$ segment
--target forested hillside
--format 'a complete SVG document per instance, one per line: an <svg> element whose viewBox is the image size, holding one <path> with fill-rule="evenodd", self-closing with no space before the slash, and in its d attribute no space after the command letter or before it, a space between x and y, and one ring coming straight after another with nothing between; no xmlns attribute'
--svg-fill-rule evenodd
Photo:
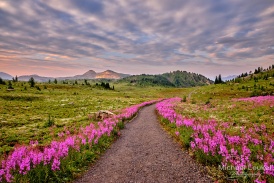
<svg viewBox="0 0 274 183"><path fill-rule="evenodd" d="M135 75L124 78L118 81L121 82L128 82L133 85L146 86L155 86L176 87L188 87L201 86L211 84L214 82L200 74L192 73L184 71L173 71L173 72L161 74L162 75L148 75L144 74L140 75Z"/></svg>

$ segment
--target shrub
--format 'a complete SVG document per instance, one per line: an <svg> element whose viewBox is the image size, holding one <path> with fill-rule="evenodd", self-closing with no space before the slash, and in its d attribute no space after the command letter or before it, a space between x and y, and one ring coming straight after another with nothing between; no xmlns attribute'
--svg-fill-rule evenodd
<svg viewBox="0 0 274 183"><path fill-rule="evenodd" d="M5 85L6 84L4 80L0 77L0 84Z"/></svg>
<svg viewBox="0 0 274 183"><path fill-rule="evenodd" d="M8 83L8 89L14 89L10 80Z"/></svg>
<svg viewBox="0 0 274 183"><path fill-rule="evenodd" d="M205 103L206 105L210 104L210 99L208 99Z"/></svg>
<svg viewBox="0 0 274 183"><path fill-rule="evenodd" d="M48 119L45 123L44 126L45 128L50 127L54 125L54 120L49 114Z"/></svg>
<svg viewBox="0 0 274 183"><path fill-rule="evenodd" d="M30 87L34 87L35 85L35 81L33 77L32 76L29 80Z"/></svg>

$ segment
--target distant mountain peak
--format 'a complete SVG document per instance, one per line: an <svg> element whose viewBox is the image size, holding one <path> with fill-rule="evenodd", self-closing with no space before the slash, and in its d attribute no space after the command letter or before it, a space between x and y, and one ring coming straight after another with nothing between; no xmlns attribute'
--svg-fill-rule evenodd
<svg viewBox="0 0 274 183"><path fill-rule="evenodd" d="M104 73L111 73L111 74L115 73L119 74L117 72L110 70L106 70L97 74Z"/></svg>
<svg viewBox="0 0 274 183"><path fill-rule="evenodd" d="M86 72L83 74L90 73L97 73L93 70L90 70Z"/></svg>
<svg viewBox="0 0 274 183"><path fill-rule="evenodd" d="M81 76L95 77L97 73L93 70L90 70L86 72ZM87 79L89 79L88 77Z"/></svg>
<svg viewBox="0 0 274 183"><path fill-rule="evenodd" d="M233 79L237 77L237 75L228 75L230 76L222 77L222 80L227 81Z"/></svg>
<svg viewBox="0 0 274 183"><path fill-rule="evenodd" d="M96 78L100 79L102 78L115 79L119 79L129 76L128 74L124 74L115 72L111 70L107 70L99 73L97 73Z"/></svg>
<svg viewBox="0 0 274 183"><path fill-rule="evenodd" d="M107 70L103 72L99 73L97 73L93 70L88 70L88 71L81 75L77 75L69 77L59 77L55 78L49 77L45 77L39 76L35 74L34 76L33 74L31 75L19 76L18 79L22 81L27 81L32 77L33 77L35 81L42 82L46 82L49 80L55 80L53 79L62 80L69 80L86 79L120 79L129 76L128 74L117 73L111 70Z"/></svg>
<svg viewBox="0 0 274 183"><path fill-rule="evenodd" d="M4 72L0 72L0 77L3 79L10 80L14 77L12 76L11 75Z"/></svg>

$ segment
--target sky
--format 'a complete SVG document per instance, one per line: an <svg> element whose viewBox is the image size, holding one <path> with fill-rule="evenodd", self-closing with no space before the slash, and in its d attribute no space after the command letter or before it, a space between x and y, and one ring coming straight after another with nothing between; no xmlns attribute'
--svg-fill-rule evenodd
<svg viewBox="0 0 274 183"><path fill-rule="evenodd" d="M146 1L134 0L49 0L0 0L0 71L8 73L14 76L33 74L56 77L63 76L71 76L84 73L89 70L100 72L109 69L118 72L130 74L158 74L178 70L199 73L212 79L219 74L223 76L236 75L253 70L259 66L265 67L274 64L274 0L268 0L177 0L150 0Z"/></svg>

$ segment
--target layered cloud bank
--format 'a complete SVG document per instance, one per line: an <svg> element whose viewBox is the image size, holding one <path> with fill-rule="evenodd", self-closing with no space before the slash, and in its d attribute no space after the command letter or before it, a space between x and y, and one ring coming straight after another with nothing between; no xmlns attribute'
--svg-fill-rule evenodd
<svg viewBox="0 0 274 183"><path fill-rule="evenodd" d="M266 0L238 1L234 0L230 1L205 1L201 0L193 1L168 0L160 1L153 0L142 2L135 0L126 1L122 0L109 1L85 0L80 1L74 0L56 1L52 0L0 1L0 15L1 19L0 26L0 65L1 71L8 72L14 75L30 74L36 72L36 74L57 76L81 73L88 68L99 70L111 69L132 74L148 73L155 74L178 69L201 73L209 77L213 77L221 72L225 75L242 73L243 68L250 70L259 66L267 66L274 62L274 2Z"/></svg>

